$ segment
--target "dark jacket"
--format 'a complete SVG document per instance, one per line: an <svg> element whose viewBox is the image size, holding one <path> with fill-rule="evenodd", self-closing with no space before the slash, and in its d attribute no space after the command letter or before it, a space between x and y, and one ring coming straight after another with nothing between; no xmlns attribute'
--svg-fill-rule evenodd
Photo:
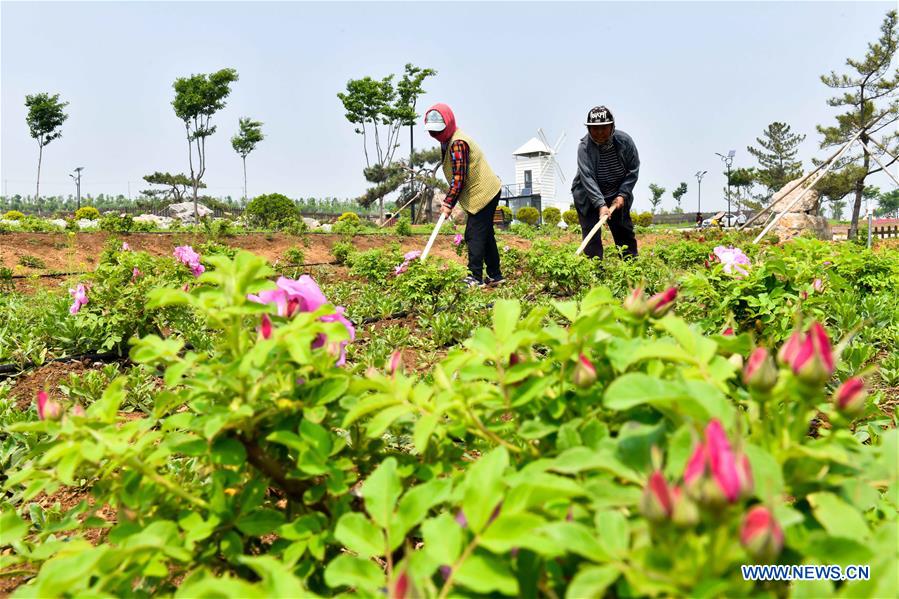
<svg viewBox="0 0 899 599"><path fill-rule="evenodd" d="M595 174L600 154L597 144L593 142L588 132L580 141L577 156L578 172L573 181L572 190L575 206L579 212L585 213L591 209L599 209L605 201L604 197L599 187ZM629 211L633 203L633 189L638 179L640 162L636 146L632 138L624 132L616 129L612 136L612 142L627 173L616 194L625 197L625 208Z"/></svg>

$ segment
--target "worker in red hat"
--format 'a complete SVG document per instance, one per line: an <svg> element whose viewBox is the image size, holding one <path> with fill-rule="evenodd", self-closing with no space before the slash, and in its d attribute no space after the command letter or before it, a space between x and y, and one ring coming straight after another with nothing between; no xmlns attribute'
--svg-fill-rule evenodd
<svg viewBox="0 0 899 599"><path fill-rule="evenodd" d="M441 211L449 217L457 202L467 214L467 221L464 237L468 250L468 275L464 281L470 286L496 285L504 280L500 270L500 259L494 231L493 217L500 199L501 182L486 160L481 149L470 137L457 127L455 117L449 106L439 103L426 110L424 124L429 134L441 144L444 174L450 186ZM486 264L486 282L483 276L483 269Z"/></svg>

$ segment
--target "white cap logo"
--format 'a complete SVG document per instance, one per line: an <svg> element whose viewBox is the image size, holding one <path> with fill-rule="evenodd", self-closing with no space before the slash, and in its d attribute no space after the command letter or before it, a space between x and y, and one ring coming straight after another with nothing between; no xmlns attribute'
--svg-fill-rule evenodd
<svg viewBox="0 0 899 599"><path fill-rule="evenodd" d="M446 128L444 117L436 110L430 110L425 117L425 128L430 131L442 131Z"/></svg>

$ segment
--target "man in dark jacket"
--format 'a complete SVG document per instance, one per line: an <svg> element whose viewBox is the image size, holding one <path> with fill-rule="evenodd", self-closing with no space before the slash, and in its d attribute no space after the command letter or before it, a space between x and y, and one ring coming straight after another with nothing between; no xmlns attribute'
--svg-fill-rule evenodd
<svg viewBox="0 0 899 599"><path fill-rule="evenodd" d="M585 123L589 133L579 143L577 156L578 172L573 181L572 192L584 238L613 205L615 209L607 221L617 246L624 246L625 256L637 256L637 245L630 210L633 203L633 190L639 175L639 156L633 140L629 135L616 129L613 115L604 105L590 109ZM603 258L602 238L598 232L584 250L585 256Z"/></svg>

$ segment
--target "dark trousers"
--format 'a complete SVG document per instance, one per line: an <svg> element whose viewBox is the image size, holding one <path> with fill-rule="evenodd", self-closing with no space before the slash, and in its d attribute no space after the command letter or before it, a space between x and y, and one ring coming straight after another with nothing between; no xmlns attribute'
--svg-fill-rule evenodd
<svg viewBox="0 0 899 599"><path fill-rule="evenodd" d="M616 209L606 221L616 245L625 247L624 253L625 257L637 257L637 242L629 210L623 209ZM586 237L599 220L599 209L590 208L585 216L579 209L578 216L582 232L582 239ZM603 247L601 237L601 232L597 232L584 251L585 256L603 259Z"/></svg>
<svg viewBox="0 0 899 599"><path fill-rule="evenodd" d="M500 259L496 241L493 219L500 199L500 193L497 193L496 197L480 211L474 214L469 213L464 238L468 248L468 268L471 276L480 281L483 280L483 266L486 262L487 275L492 279L501 278L500 267Z"/></svg>

